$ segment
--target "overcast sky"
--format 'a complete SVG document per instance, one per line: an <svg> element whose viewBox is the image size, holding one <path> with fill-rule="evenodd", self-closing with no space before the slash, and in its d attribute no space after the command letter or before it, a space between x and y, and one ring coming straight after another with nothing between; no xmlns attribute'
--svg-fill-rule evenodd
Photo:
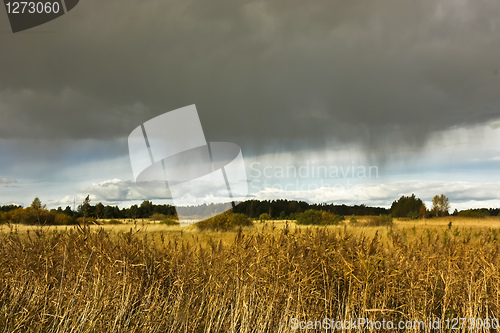
<svg viewBox="0 0 500 333"><path fill-rule="evenodd" d="M497 1L429 0L410 1L390 0L309 1L157 0L84 1L64 16L36 28L12 34L5 10L0 9L0 204L18 203L26 206L37 196L53 207L70 205L90 194L93 201L124 206L150 198L135 188L128 154L127 137L139 124L168 111L196 103L207 141L232 141L241 147L249 178L251 195L261 199L282 197L312 201L389 206L397 197L414 193L428 203L435 194L445 193L455 208L500 206L500 62L500 8ZM345 171L335 177L279 175L279 166L312 169L323 166ZM359 169L376 166L378 174L365 177L345 172L348 167ZM267 175L258 174L267 167Z"/></svg>

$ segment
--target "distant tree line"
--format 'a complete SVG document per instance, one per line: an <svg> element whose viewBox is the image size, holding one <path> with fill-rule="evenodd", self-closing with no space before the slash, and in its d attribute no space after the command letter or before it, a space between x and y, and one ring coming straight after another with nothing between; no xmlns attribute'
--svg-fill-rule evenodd
<svg viewBox="0 0 500 333"><path fill-rule="evenodd" d="M283 199L281 200L267 200L263 201L257 200L249 200L238 204L233 210L236 213L241 213L255 219L259 218L261 214L268 214L271 219L296 219L297 215L311 209L314 210L323 211L342 216L351 215L370 215L391 214L388 209L377 207L371 207L363 205L356 205L352 206L331 204L310 204L303 201L287 200Z"/></svg>
<svg viewBox="0 0 500 333"><path fill-rule="evenodd" d="M452 215L456 216L472 218L482 218L490 216L500 216L500 208L490 208L488 209L484 208L481 208L477 209L471 209L463 210L459 212L456 209Z"/></svg>
<svg viewBox="0 0 500 333"><path fill-rule="evenodd" d="M144 201L139 205L133 205L127 208L120 208L117 206L104 205L100 203L92 205L88 196L83 203L77 207L76 211L69 206L64 209L60 208L48 210L41 202L39 198L35 198L30 206L25 208L21 206L13 205L0 206L0 223L16 223L33 225L38 224L56 225L77 224L83 217L90 221L100 219L141 219L148 218L154 214L161 214L167 216L176 216L175 207L170 205L158 205L154 204L150 201Z"/></svg>
<svg viewBox="0 0 500 333"><path fill-rule="evenodd" d="M12 205L0 207L0 223L13 223L35 225L35 224L42 225L40 224L60 225L73 224L75 219L61 212L57 212L56 210L47 210L45 205L43 205L37 196L29 207L23 208L20 206Z"/></svg>
<svg viewBox="0 0 500 333"><path fill-rule="evenodd" d="M300 214L311 210L324 212L341 217L354 215L359 216L369 216L390 215L396 218L408 218L413 219L449 216L449 200L444 194L437 195L433 198L432 207L428 210L424 202L413 194L409 196L402 196L397 200L393 202L390 209L362 205L310 204L304 201L288 200L249 200L240 203L233 208L234 213L243 214L252 219L283 219L296 220ZM25 208L15 205L0 206L0 223L43 224L76 224L83 218L89 221L99 219L146 219L156 214L176 219L176 211L174 206L165 204L154 204L150 201L144 201L139 205L135 204L127 208L100 204L92 205L88 196L83 203L77 207L76 211L69 206L64 209L60 208L48 210L41 202L39 198L35 198L30 206ZM456 210L450 215L474 218L481 218L489 216L500 216L500 208L483 208L479 209ZM197 213L205 216L207 212L216 211L217 204L204 204L192 208Z"/></svg>
<svg viewBox="0 0 500 333"><path fill-rule="evenodd" d="M390 210L392 217L403 218L411 218L409 219L423 218L442 217L451 215L456 216L474 218L483 218L489 216L500 216L500 208L490 208L470 209L459 211L456 208L452 214L448 213L450 208L449 199L443 194L434 196L432 202L432 207L428 210L424 202L413 194L410 196L401 196L398 200L393 202Z"/></svg>
<svg viewBox="0 0 500 333"><path fill-rule="evenodd" d="M391 216L399 218L407 218L414 219L418 218L441 217L448 216L450 207L448 198L443 194L434 196L431 209L427 209L425 203L419 198L418 198L413 194L410 196L401 196L398 200L393 202L391 208Z"/></svg>
<svg viewBox="0 0 500 333"><path fill-rule="evenodd" d="M15 205L11 204L11 205L0 206L0 213L7 212L14 210L18 208L22 208L22 206Z"/></svg>
<svg viewBox="0 0 500 333"><path fill-rule="evenodd" d="M0 223L47 224L54 224L58 215L58 220L63 220L62 215L71 218L75 224L78 218L97 219L143 219L148 218L155 214L161 214L176 217L176 211L174 206L164 204L160 205L154 204L150 201L144 201L139 205L133 205L127 208L121 208L100 203L93 206L88 198L73 211L69 205L63 210L61 206L56 209L48 210L41 203L37 197L31 207L24 208L16 205L0 206ZM303 201L287 200L249 200L238 204L233 210L234 213L240 213L254 219L265 213L269 215L269 219L296 219L299 214L309 210L323 211L342 216L349 215L374 215L387 214L391 212L384 208L356 205L352 206L328 204L310 204ZM215 204L204 204L195 207L191 207L194 214L204 215L208 212L215 211ZM37 218L33 218L33 212L37 212Z"/></svg>

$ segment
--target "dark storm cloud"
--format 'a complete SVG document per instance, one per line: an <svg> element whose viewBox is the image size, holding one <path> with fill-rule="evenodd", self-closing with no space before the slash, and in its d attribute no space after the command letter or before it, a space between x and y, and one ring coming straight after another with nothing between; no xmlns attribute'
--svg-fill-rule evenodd
<svg viewBox="0 0 500 333"><path fill-rule="evenodd" d="M432 132L452 127L483 123L500 116L500 60L500 8L495 1L384 1L234 1L230 0L194 1L136 0L108 1L86 0L70 13L48 24L23 33L1 35L0 66L0 138L93 139L107 140L126 137L137 125L156 115L185 105L196 104L208 139L239 143L247 152L260 153L286 150L323 149L333 144L355 143L383 155L389 150L420 147Z"/></svg>
<svg viewBox="0 0 500 333"><path fill-rule="evenodd" d="M115 162L120 158L128 154L127 144L125 140L102 141L96 140L52 140L46 139L40 140L19 139L15 140L0 140L0 169L2 174L17 178L44 179L75 180L97 171L104 172L104 168L109 168L108 164ZM128 174L130 167L127 159L111 166L118 172L124 168Z"/></svg>

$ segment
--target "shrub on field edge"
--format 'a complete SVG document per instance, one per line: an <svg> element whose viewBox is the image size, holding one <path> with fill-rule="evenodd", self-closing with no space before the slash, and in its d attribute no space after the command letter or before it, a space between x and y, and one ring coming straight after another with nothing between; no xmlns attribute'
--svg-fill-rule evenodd
<svg viewBox="0 0 500 333"><path fill-rule="evenodd" d="M230 210L215 216L206 220L195 223L199 230L217 230L226 231L234 229L237 227L250 226L252 225L252 220L245 215L238 213L234 213Z"/></svg>
<svg viewBox="0 0 500 333"><path fill-rule="evenodd" d="M475 218L485 218L489 216L490 216L490 214L487 210L479 209L474 209L476 210L470 209L466 209L468 210L464 210L457 213L458 217Z"/></svg>
<svg viewBox="0 0 500 333"><path fill-rule="evenodd" d="M162 220L161 219L160 224L167 225L180 225L180 222L177 220L170 218L166 218Z"/></svg>
<svg viewBox="0 0 500 333"><path fill-rule="evenodd" d="M168 218L168 216L164 214L156 213L154 213L154 214L150 216L149 220L152 221L162 221Z"/></svg>
<svg viewBox="0 0 500 333"><path fill-rule="evenodd" d="M30 207L25 208L18 208L9 212L5 212L0 215L0 219L2 223L10 223L30 225L69 225L74 224L73 218L63 213L59 213L54 211L49 211L42 208L38 209L34 209Z"/></svg>
<svg viewBox="0 0 500 333"><path fill-rule="evenodd" d="M270 220L271 218L269 214L267 213L262 213L261 215L260 213L259 219L261 223L265 222L266 220Z"/></svg>
<svg viewBox="0 0 500 333"><path fill-rule="evenodd" d="M74 224L74 222L73 218L65 214L61 213L56 213L55 215L54 224L57 225L69 225Z"/></svg>
<svg viewBox="0 0 500 333"><path fill-rule="evenodd" d="M337 225L345 218L342 216L336 215L332 213L324 211L320 211L311 209L302 213L297 216L297 225Z"/></svg>
<svg viewBox="0 0 500 333"><path fill-rule="evenodd" d="M368 226L389 226L393 225L393 219L391 215L380 215L378 216L374 216L370 218L366 224Z"/></svg>

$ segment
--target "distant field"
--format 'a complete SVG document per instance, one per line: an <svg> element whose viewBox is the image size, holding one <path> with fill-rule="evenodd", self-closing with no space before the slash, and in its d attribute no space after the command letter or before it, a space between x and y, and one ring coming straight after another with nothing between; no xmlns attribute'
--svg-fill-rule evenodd
<svg viewBox="0 0 500 333"><path fill-rule="evenodd" d="M394 224L392 229L406 232L415 230L431 230L436 231L449 229L449 223L452 222L452 229L460 228L461 229L479 230L484 229L500 229L500 217L470 218L456 217L450 216L441 218L409 220L411 219L394 219ZM186 227L162 225L159 221L151 221L147 219L112 219L119 222L119 224L108 224L109 220L101 219L97 221L100 225L89 224L90 230L95 231L101 229L108 232L119 233L132 231L136 234L142 234L146 233L153 234L161 233L168 234L179 234L181 233L202 235L203 234L218 235L223 238L227 238L230 233L214 232L207 231L201 232L194 226L184 226ZM245 232L249 234L265 231L269 232L273 229L282 229L287 225L292 228L310 228L313 226L304 226L296 225L294 220L270 220L262 223L258 220L254 220L254 227L250 228L244 228ZM369 227L357 226L349 223L350 216L346 216L346 220L338 226L327 226L328 229L342 229L346 227L353 233L373 234L377 231L389 229L386 227ZM41 228L39 226L19 225L14 225L0 224L0 232L9 232L11 228L21 233L24 233L29 230L36 230ZM73 226L43 226L42 229L48 231L66 231L76 228ZM356 216L357 220L362 223L369 220L370 216Z"/></svg>
<svg viewBox="0 0 500 333"><path fill-rule="evenodd" d="M352 225L346 216L346 222L338 226L318 227L298 226L292 221L254 221L254 226L228 232L200 231L194 226L183 227L162 225L157 222L122 220L123 224L92 225L88 233L69 226L36 227L17 225L0 225L0 329L7 332L325 332L318 329L293 330L295 323L303 322L304 328L308 321L369 319L373 321L420 321L439 320L443 323L454 318L479 318L490 322L500 314L500 217L477 219L452 217L423 220L395 220L393 227L363 227ZM427 328L412 331L432 332ZM356 217L361 222L367 217Z"/></svg>

